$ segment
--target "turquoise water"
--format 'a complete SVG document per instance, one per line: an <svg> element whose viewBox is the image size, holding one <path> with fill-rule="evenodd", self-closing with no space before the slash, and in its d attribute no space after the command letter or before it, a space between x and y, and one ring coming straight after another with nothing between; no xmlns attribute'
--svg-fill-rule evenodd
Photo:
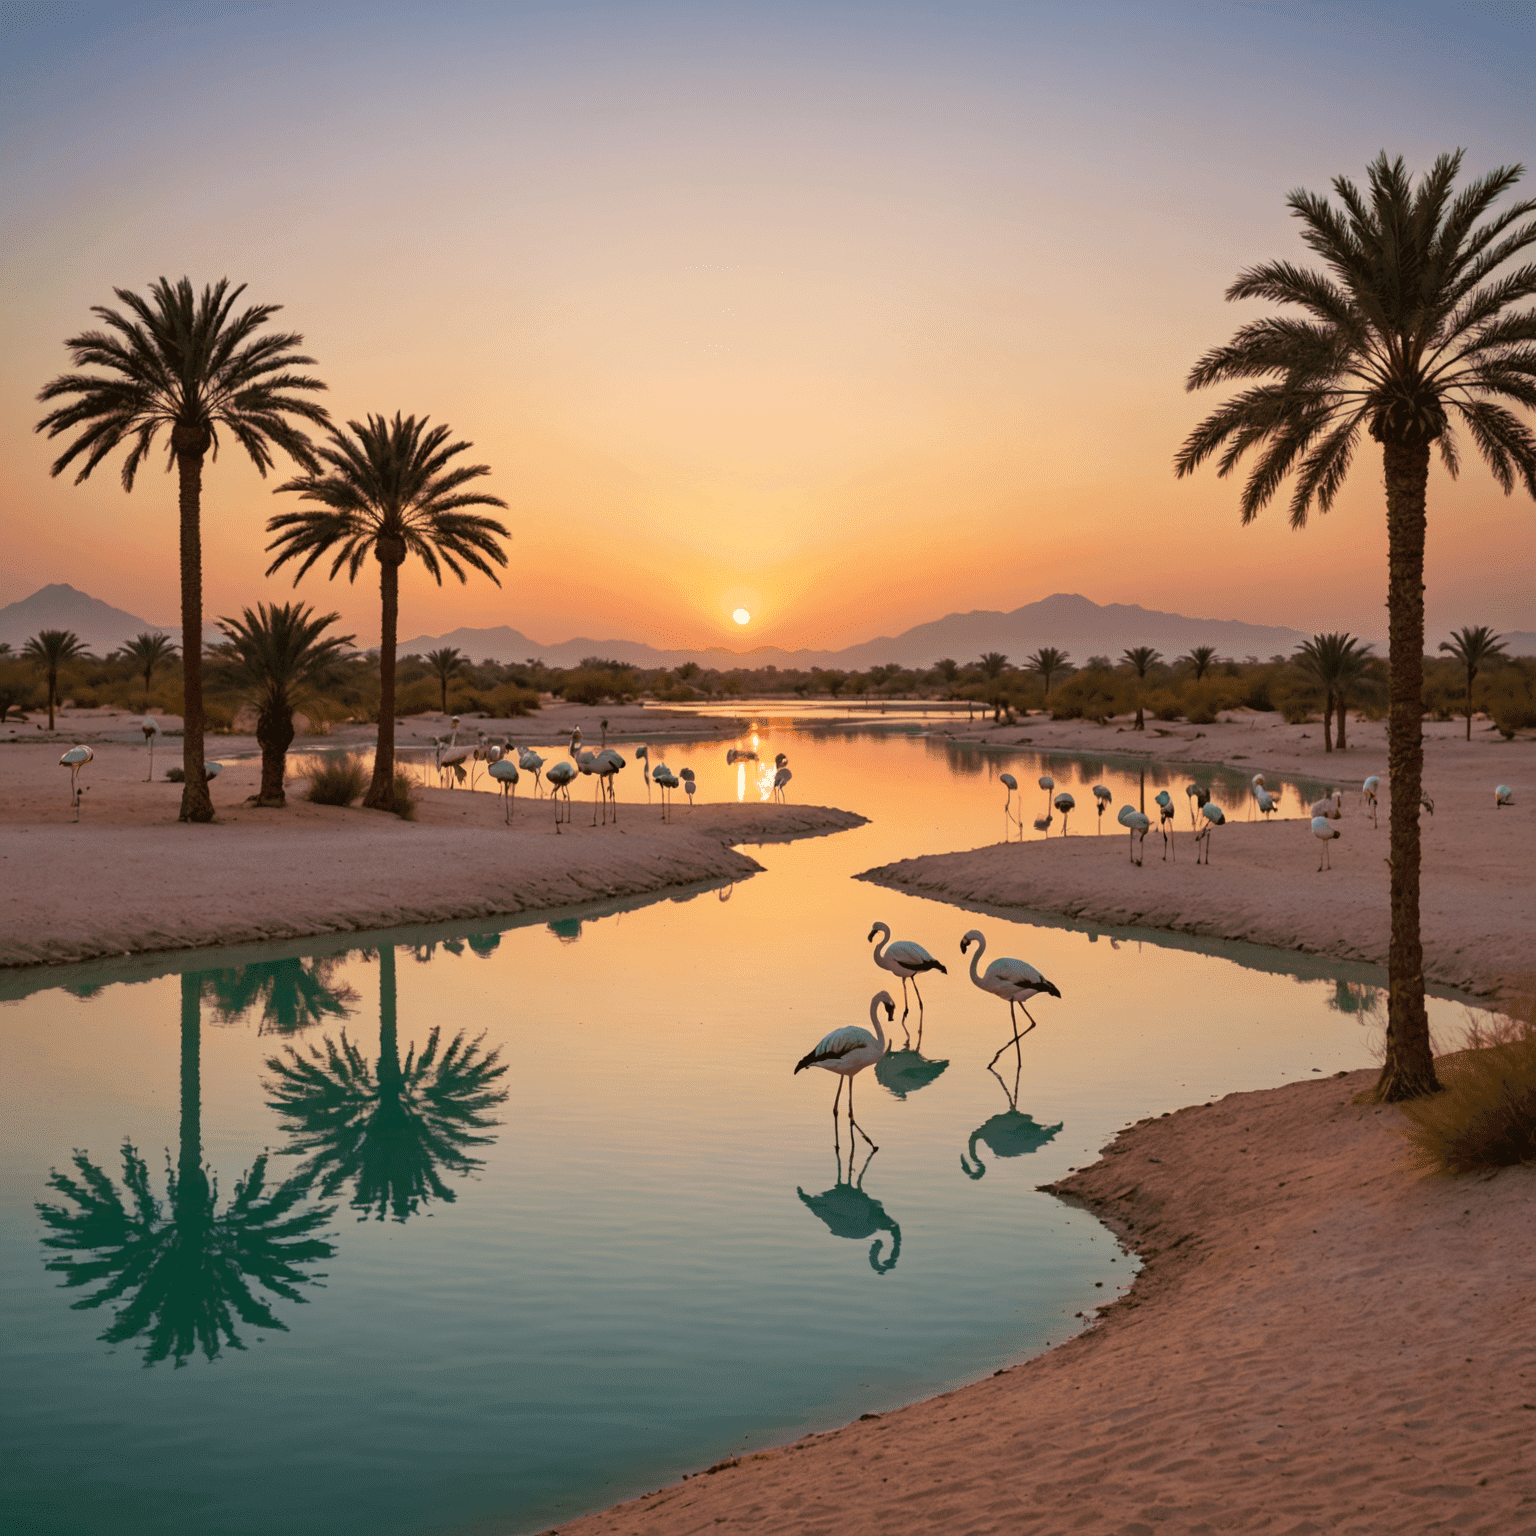
<svg viewBox="0 0 1536 1536"><path fill-rule="evenodd" d="M5 1057L0 1249L6 1455L0 1483L8 1530L59 1533L531 1532L720 1459L973 1379L1066 1337L1131 1279L1135 1266L1099 1224L1038 1192L1132 1119L1233 1090L1367 1064L1378 1010L1374 972L1256 949L966 913L850 880L895 855L986 842L1000 835L999 763L916 736L796 732L762 723L760 749L790 752L795 797L864 810L873 823L845 835L753 850L768 872L736 886L537 920L118 962L0 978ZM928 978L922 1039L857 1080L857 1114L880 1151L833 1142L830 1076L790 1069L828 1028L866 1021L870 994L891 980L871 965L865 935L877 917L945 959L951 974ZM1034 1009L1040 1028L987 1069L1007 1037L1005 1006L969 985L957 940L977 925L997 953L1030 959L1063 991ZM672 767L696 764L705 797L762 792L711 744L667 749ZM1059 786L1105 779L1121 798L1139 793L1137 769L1054 759ZM620 780L621 817L660 816L633 777ZM1452 1029L1460 1006L1435 999L1436 1024ZM1125 861L1123 840L1104 835L1104 858Z"/></svg>

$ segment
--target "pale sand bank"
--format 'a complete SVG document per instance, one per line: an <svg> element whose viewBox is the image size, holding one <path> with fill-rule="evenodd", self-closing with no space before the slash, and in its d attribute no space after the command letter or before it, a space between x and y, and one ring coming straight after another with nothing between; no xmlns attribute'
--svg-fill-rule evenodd
<svg viewBox="0 0 1536 1536"><path fill-rule="evenodd" d="M143 749L102 744L89 768L81 821L75 824L56 746L8 747L0 755L0 965L17 966L505 915L659 892L700 882L742 879L762 867L736 846L821 834L859 825L863 818L835 809L791 805L679 804L665 825L658 805L645 805L638 775L620 783L619 825L591 827L592 780L580 780L573 794L572 823L557 835L549 802L520 796L512 827L505 826L499 797L461 791L422 789L416 823L369 811L310 805L292 793L286 809L260 810L243 805L260 777L254 759L231 763L211 786L219 820L206 827L178 823L179 785L144 781Z"/></svg>
<svg viewBox="0 0 1536 1536"><path fill-rule="evenodd" d="M1056 1191L1098 1213L1147 1261L1132 1290L1089 1331L1020 1366L940 1397L741 1460L560 1528L571 1536L737 1530L854 1536L864 1532L1051 1533L1376 1532L1478 1531L1503 1536L1536 1530L1536 1169L1509 1169L1488 1180L1421 1179L1403 1171L1398 1112L1352 1104L1375 1075L1370 1071L1231 1097L1136 1126Z"/></svg>
<svg viewBox="0 0 1536 1536"><path fill-rule="evenodd" d="M1142 867L1129 864L1129 837L1107 813L1099 833L1094 807L1082 793L1067 835L904 860L869 870L860 878L981 910L1022 909L1117 926L1144 926L1304 950L1329 957L1386 964L1389 928L1386 793L1376 829L1358 799L1358 784L1368 772L1386 773L1378 725L1371 748L1349 752L1340 838L1328 845L1332 870L1317 872L1321 849L1293 796L1284 805L1287 820L1248 822L1248 803L1226 804L1229 823L1213 832L1210 866L1197 866L1186 797L1176 783L1173 858L1165 861L1162 838L1155 830L1146 840ZM1536 743L1465 742L1443 731L1426 746L1425 788L1436 808L1421 818L1423 853L1421 919L1428 981L1488 993L1503 973L1527 969L1536 903ZM1292 727L1286 739L1231 765L1250 772L1333 774L1341 758L1300 750ZM1502 781L1516 789L1514 805L1496 809L1492 788ZM1026 787L1026 816L1034 804Z"/></svg>

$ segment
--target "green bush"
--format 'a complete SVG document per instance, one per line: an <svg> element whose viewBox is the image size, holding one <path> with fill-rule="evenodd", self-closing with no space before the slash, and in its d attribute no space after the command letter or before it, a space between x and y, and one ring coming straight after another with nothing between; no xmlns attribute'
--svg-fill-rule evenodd
<svg viewBox="0 0 1536 1536"><path fill-rule="evenodd" d="M394 814L407 821L414 821L418 818L413 784L406 770L397 768L393 784L393 806Z"/></svg>
<svg viewBox="0 0 1536 1536"><path fill-rule="evenodd" d="M348 806L361 797L367 787L368 775L361 757L353 754L310 758L300 766L300 773L310 780L304 797L313 803L325 805Z"/></svg>
<svg viewBox="0 0 1536 1536"><path fill-rule="evenodd" d="M397 718L439 711L441 701L441 689L434 678L423 678L396 687L395 711Z"/></svg>
<svg viewBox="0 0 1536 1536"><path fill-rule="evenodd" d="M1536 662L1528 658L1518 658L1501 667L1489 677L1485 685L1474 690L1474 703L1480 701L1505 739L1512 739L1518 730L1536 728Z"/></svg>

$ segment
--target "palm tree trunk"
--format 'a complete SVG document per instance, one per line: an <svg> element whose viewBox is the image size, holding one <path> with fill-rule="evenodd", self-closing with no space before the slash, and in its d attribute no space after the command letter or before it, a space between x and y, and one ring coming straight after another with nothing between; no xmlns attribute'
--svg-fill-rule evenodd
<svg viewBox="0 0 1536 1536"><path fill-rule="evenodd" d="M181 821L212 822L214 813L205 773L203 700L202 695L202 614L200 516L202 450L178 449L182 650L184 681L184 736L183 755L184 781L180 813Z"/></svg>
<svg viewBox="0 0 1536 1536"><path fill-rule="evenodd" d="M55 705L57 690L57 670L50 669L47 673L47 685L49 725L50 734L55 728Z"/></svg>
<svg viewBox="0 0 1536 1536"><path fill-rule="evenodd" d="M260 788L255 802L262 807L283 807L286 803L284 784L287 752L294 735L290 700L284 695L264 706L258 718L256 735L262 756Z"/></svg>
<svg viewBox="0 0 1536 1536"><path fill-rule="evenodd" d="M1388 725L1390 888L1389 993L1384 1065L1373 1094L1379 1102L1395 1102L1439 1091L1424 1000L1423 952L1420 925L1420 802L1422 787L1423 583L1429 443L1410 445L1384 442L1389 548L1389 710Z"/></svg>
<svg viewBox="0 0 1536 1536"><path fill-rule="evenodd" d="M394 810L395 681L398 616L398 588L399 568L404 556L403 540L389 541L398 551L381 538L375 548L379 560L381 596L380 695L378 733L372 781L363 801L364 807L390 811Z"/></svg>
<svg viewBox="0 0 1536 1536"><path fill-rule="evenodd" d="M1341 695L1337 702L1337 717L1338 721L1337 740L1337 748L1341 751L1347 750L1346 730L1347 714L1347 699Z"/></svg>
<svg viewBox="0 0 1536 1536"><path fill-rule="evenodd" d="M178 1172L180 1182L190 1188L192 1182L202 1177L200 1121L200 1019L201 985L199 973L183 972L180 978L181 1015L180 1024L180 1115Z"/></svg>
<svg viewBox="0 0 1536 1536"><path fill-rule="evenodd" d="M1328 690L1325 694L1324 724L1324 737L1325 753L1331 753L1334 749L1331 731L1335 700L1332 691Z"/></svg>
<svg viewBox="0 0 1536 1536"><path fill-rule="evenodd" d="M1475 674L1469 669L1466 692L1466 740L1470 743L1471 729L1471 722L1473 713L1472 696L1472 687Z"/></svg>

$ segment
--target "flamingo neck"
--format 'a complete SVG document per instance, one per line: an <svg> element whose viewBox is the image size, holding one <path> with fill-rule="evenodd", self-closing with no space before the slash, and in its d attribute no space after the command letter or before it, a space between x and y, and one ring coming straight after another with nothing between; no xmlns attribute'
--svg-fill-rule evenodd
<svg viewBox="0 0 1536 1536"><path fill-rule="evenodd" d="M975 949L971 959L970 968L970 976L973 982L980 986L979 963L987 943L983 938L977 940Z"/></svg>
<svg viewBox="0 0 1536 1536"><path fill-rule="evenodd" d="M881 933L881 938L874 948L873 957L876 964L883 966L883 953L891 935L888 926L883 923L877 923L871 931Z"/></svg>
<svg viewBox="0 0 1536 1536"><path fill-rule="evenodd" d="M881 1055L885 1054L887 1043L879 1017L879 1001L878 997L871 1002L870 1016Z"/></svg>

